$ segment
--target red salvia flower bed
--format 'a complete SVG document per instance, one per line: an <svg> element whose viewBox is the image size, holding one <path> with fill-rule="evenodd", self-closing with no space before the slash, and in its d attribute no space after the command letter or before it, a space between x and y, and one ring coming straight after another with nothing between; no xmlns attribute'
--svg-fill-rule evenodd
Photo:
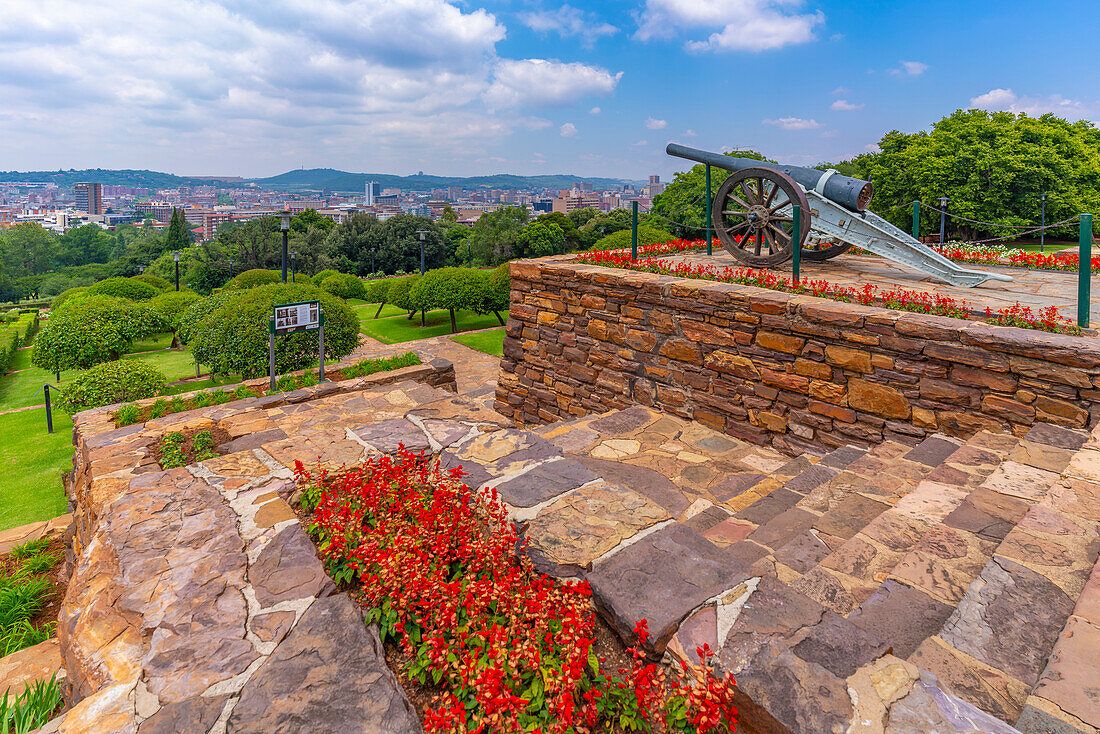
<svg viewBox="0 0 1100 734"><path fill-rule="evenodd" d="M610 672L593 651L596 623L587 582L559 582L534 570L496 492L476 494L460 481L461 470L441 474L437 467L401 449L395 457L384 456L338 474L310 474L298 463L295 470L303 491L303 508L315 510L312 528L328 570L339 583L360 582L368 621L378 621L383 639L396 643L409 661L407 676L438 691L424 717L427 732L734 731L734 682L731 676L718 677L706 663L712 654L708 649L697 650L705 665L675 671L646 662L641 650L648 633L644 619L637 626L631 666Z"/></svg>

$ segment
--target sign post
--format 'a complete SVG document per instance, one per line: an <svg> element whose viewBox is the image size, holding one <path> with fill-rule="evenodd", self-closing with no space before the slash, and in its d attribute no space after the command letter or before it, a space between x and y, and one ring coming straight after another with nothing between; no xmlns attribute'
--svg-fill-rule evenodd
<svg viewBox="0 0 1100 734"><path fill-rule="evenodd" d="M271 391L276 389L275 355L275 336L289 334L309 330L317 330L319 334L319 347L320 357L319 380L324 382L324 359L323 312L318 301L311 301L287 304L278 304L273 307L273 314L269 322L269 370Z"/></svg>

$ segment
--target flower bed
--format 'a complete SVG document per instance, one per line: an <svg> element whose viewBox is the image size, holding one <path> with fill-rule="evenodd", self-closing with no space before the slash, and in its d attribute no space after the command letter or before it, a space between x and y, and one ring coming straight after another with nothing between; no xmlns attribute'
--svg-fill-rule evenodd
<svg viewBox="0 0 1100 734"><path fill-rule="evenodd" d="M169 414L227 403L236 400L291 391L318 384L318 377L314 371L310 370L297 375L293 374L284 375L276 379L276 390L266 392L243 383L233 389L215 388L199 392L186 399L176 395L170 399L159 398L150 405L144 407L134 403L121 405L114 415L115 426L121 427L162 417ZM326 379L332 383L396 369L421 364L420 356L413 351L385 358L365 359L348 366L335 369L326 374Z"/></svg>
<svg viewBox="0 0 1100 734"><path fill-rule="evenodd" d="M1053 270L1078 271L1080 266L1079 253L1042 253L994 245L974 245L947 243L944 247L932 246L933 250L953 261L1014 266L1034 269ZM1091 261L1091 268L1094 273L1100 272L1100 256L1092 256Z"/></svg>
<svg viewBox="0 0 1100 734"><path fill-rule="evenodd" d="M840 301L880 306L893 309L965 319L982 319L989 323L1015 326L1058 333L1079 334L1081 330L1069 319L1058 315L1056 307L1051 306L1036 312L1017 303L1012 307L979 311L966 301L938 294L900 289L882 289L867 283L861 288L843 286L823 280L801 279L797 282L766 270L710 266L661 259L655 255L632 261L628 251L598 251L578 255L577 260L584 263L687 278L704 279L753 286L791 293L810 295ZM680 251L695 248L683 247Z"/></svg>
<svg viewBox="0 0 1100 734"><path fill-rule="evenodd" d="M673 670L645 661L640 646L648 634L644 619L635 627L640 642L629 650L632 662L613 671L593 648L596 623L587 583L559 582L534 570L524 554L514 527L494 490L479 495L460 482L461 470L444 474L420 457L402 451L333 476L322 471L315 477L296 464L304 511L314 511L311 527L330 575L339 583L359 585L368 622L378 622L383 640L398 647L406 661L404 675L432 693L423 715L427 732L734 731L734 679L717 677L710 666ZM700 659L709 660L710 650L699 649Z"/></svg>

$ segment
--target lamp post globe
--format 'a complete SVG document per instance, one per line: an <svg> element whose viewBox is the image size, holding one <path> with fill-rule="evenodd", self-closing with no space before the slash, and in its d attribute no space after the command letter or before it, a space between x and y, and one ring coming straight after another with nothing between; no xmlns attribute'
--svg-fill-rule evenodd
<svg viewBox="0 0 1100 734"><path fill-rule="evenodd" d="M173 252L173 258L175 266L175 290L178 291L180 290L179 285L179 272L180 252Z"/></svg>
<svg viewBox="0 0 1100 734"><path fill-rule="evenodd" d="M426 270L425 265L425 245L426 237L430 232L427 230L417 230L416 233L418 235L420 243L420 274L423 276Z"/></svg>
<svg viewBox="0 0 1100 734"><path fill-rule="evenodd" d="M284 210L279 213L280 221L280 228L282 235L281 266L282 283L287 283L287 266L288 244L288 238L291 214L289 211Z"/></svg>

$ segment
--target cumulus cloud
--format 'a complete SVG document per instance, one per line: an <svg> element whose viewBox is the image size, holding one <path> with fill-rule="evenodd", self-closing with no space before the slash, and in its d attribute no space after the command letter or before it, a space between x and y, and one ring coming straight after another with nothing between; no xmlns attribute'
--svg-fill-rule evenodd
<svg viewBox="0 0 1100 734"><path fill-rule="evenodd" d="M781 48L814 40L814 28L825 21L822 11L800 13L796 11L803 4L802 0L646 0L635 36L639 40L671 37L676 33L717 29L704 40L690 40L684 45L687 50L695 52L744 51L754 52Z"/></svg>
<svg viewBox="0 0 1100 734"><path fill-rule="evenodd" d="M813 119L807 119L795 117L785 117L776 119L763 119L763 124L773 125L785 130L798 131L811 130L821 128L822 124Z"/></svg>
<svg viewBox="0 0 1100 734"><path fill-rule="evenodd" d="M555 10L543 10L521 13L519 17L522 23L536 32L554 32L563 37L579 37L586 47L591 47L599 38L613 35L618 32L618 27L602 21L594 13L587 13L569 5L565 4Z"/></svg>
<svg viewBox="0 0 1100 734"><path fill-rule="evenodd" d="M843 99L838 99L831 104L830 109L837 111L852 111L862 109L866 104L855 104Z"/></svg>
<svg viewBox="0 0 1100 734"><path fill-rule="evenodd" d="M970 99L970 108L994 111L1007 111L1019 114L1024 113L1030 116L1039 116L1050 113L1073 120L1087 118L1092 112L1092 107L1079 100L1066 98L1056 94L1043 97L1027 96L1019 96L1012 89L996 88Z"/></svg>
<svg viewBox="0 0 1100 734"><path fill-rule="evenodd" d="M599 106L595 106L590 109L589 113L593 115L597 115L601 113L601 109Z"/></svg>
<svg viewBox="0 0 1100 734"><path fill-rule="evenodd" d="M560 126L560 136L568 138L573 137L577 134L577 130L576 126L572 123L567 122Z"/></svg>
<svg viewBox="0 0 1100 734"><path fill-rule="evenodd" d="M645 122L645 128L652 130L660 130L667 127L667 121L650 117Z"/></svg>
<svg viewBox="0 0 1100 734"><path fill-rule="evenodd" d="M929 65L921 62L913 61L899 61L899 67L890 70L890 73L897 76L905 76L916 77L921 75L929 68Z"/></svg>
<svg viewBox="0 0 1100 734"><path fill-rule="evenodd" d="M31 3L5 3L0 31L0 93L5 101L0 114L0 159L34 165L166 167L185 172L253 173L276 172L307 160L352 166L406 162L410 157L460 150L470 160L486 159L482 147L515 131L550 124L523 116L523 106L569 103L583 96L613 92L620 76L594 66L547 61L500 59L496 49L506 30L493 13L451 0L182 0L167 4L120 0L105 4L63 0L42 0Z"/></svg>
<svg viewBox="0 0 1100 734"><path fill-rule="evenodd" d="M492 82L484 95L484 99L491 107L496 109L526 105L538 106L571 102L586 96L608 94L615 90L623 72L613 74L604 68L578 63L564 63L556 60L526 59L522 60L501 60L494 69Z"/></svg>

